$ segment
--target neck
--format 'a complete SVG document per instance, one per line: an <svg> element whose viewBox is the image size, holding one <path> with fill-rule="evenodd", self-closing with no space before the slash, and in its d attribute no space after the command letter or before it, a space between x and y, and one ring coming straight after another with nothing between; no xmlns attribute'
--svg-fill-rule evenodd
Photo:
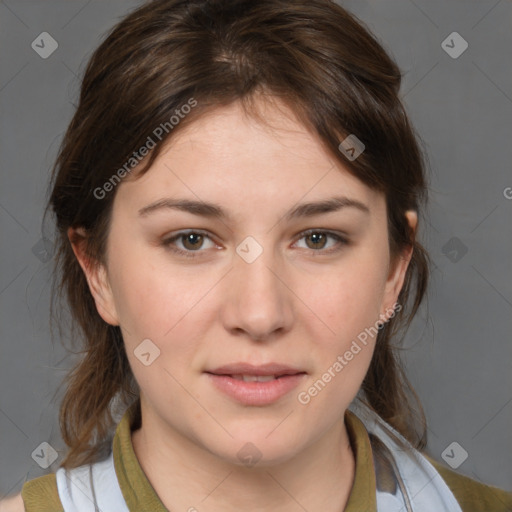
<svg viewBox="0 0 512 512"><path fill-rule="evenodd" d="M355 474L355 460L344 422L341 418L332 428L296 456L282 463L274 465L247 467L232 464L214 455L175 430L164 427L158 428L157 422L144 422L140 428L132 433L132 442L137 459L152 486L167 509L177 510L209 512L245 510L296 512L299 506L306 510L322 510L326 512L339 512L344 510L350 494Z"/></svg>

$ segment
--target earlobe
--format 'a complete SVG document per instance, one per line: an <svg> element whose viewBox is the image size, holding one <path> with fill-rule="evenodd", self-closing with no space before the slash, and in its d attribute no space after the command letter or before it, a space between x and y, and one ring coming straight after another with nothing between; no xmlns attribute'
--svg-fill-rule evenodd
<svg viewBox="0 0 512 512"><path fill-rule="evenodd" d="M407 270L414 251L413 245L411 244L405 248L397 257L390 267L390 270L386 284L386 289L385 298L383 302L383 307L385 311L390 311L396 303L399 295L404 283ZM417 213L411 209L405 213L409 226L412 231L412 238L414 238L417 226Z"/></svg>
<svg viewBox="0 0 512 512"><path fill-rule="evenodd" d="M95 261L91 260L86 251L87 236L84 228L73 228L69 227L67 234L74 253L84 273L91 293L95 301L97 311L105 322L111 325L119 325L119 322L116 310L112 291L105 266Z"/></svg>

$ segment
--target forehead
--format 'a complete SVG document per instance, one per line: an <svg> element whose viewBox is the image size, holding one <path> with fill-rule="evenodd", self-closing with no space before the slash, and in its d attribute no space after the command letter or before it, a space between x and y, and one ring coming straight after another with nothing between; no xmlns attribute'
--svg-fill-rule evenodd
<svg viewBox="0 0 512 512"><path fill-rule="evenodd" d="M138 203L158 200L160 196L177 194L198 200L208 199L217 203L234 202L240 206L268 208L285 203L297 201L302 198L312 200L341 195L349 196L362 202L373 203L379 200L380 193L369 188L347 170L341 162L330 153L318 135L312 132L298 120L292 110L279 100L259 100L256 106L257 116L251 115L237 102L213 110L199 117L169 139L150 169L143 175L122 184L118 191L119 201L127 200Z"/></svg>

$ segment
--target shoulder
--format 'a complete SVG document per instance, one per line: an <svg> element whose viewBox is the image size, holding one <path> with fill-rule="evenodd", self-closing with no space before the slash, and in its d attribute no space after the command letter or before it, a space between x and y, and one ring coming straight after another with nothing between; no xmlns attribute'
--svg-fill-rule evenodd
<svg viewBox="0 0 512 512"><path fill-rule="evenodd" d="M439 473L456 498L463 512L508 512L512 511L512 493L494 486L484 484L454 471L433 459L425 454L423 454Z"/></svg>
<svg viewBox="0 0 512 512"><path fill-rule="evenodd" d="M25 482L19 495L15 496L18 500L17 508L5 509L0 508L0 512L64 512L59 496L55 473L51 473Z"/></svg>
<svg viewBox="0 0 512 512"><path fill-rule="evenodd" d="M25 508L21 493L6 499L0 501L0 512L25 512Z"/></svg>

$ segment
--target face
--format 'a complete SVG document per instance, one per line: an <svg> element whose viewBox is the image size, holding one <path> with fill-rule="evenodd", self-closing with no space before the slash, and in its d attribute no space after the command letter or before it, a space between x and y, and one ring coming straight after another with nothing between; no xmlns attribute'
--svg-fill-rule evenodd
<svg viewBox="0 0 512 512"><path fill-rule="evenodd" d="M377 321L392 309L399 293L410 254L405 253L395 261L390 255L384 196L361 183L324 149L318 137L306 130L282 104L259 103L265 125L246 115L236 103L203 117L178 132L145 175L122 182L116 189L105 266L92 270L75 248L104 321L121 327L130 364L141 391L143 409L154 422L224 460L240 464L240 448L255 445L264 465L285 461L320 440L339 421L359 389L372 358ZM260 375L260 382L245 382L240 375ZM414 213L407 213L413 227Z"/></svg>

